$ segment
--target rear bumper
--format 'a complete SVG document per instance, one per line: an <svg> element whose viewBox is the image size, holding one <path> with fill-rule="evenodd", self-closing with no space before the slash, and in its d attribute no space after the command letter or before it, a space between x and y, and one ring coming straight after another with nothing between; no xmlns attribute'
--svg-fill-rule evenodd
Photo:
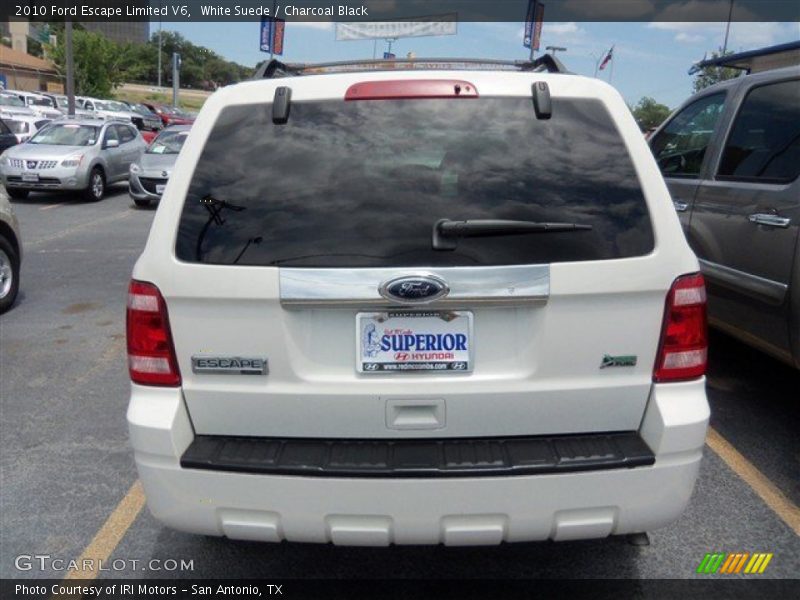
<svg viewBox="0 0 800 600"><path fill-rule="evenodd" d="M159 201L162 195L146 190L138 175L134 174L130 174L128 182L129 184L129 193L132 198L139 200ZM166 184L166 178L163 183Z"/></svg>
<svg viewBox="0 0 800 600"><path fill-rule="evenodd" d="M167 525L183 531L250 540L271 541L331 542L348 545L430 544L466 545L551 539L569 540L645 531L664 526L677 519L690 499L699 468L709 413L702 381L655 386L639 433L656 456L654 465L630 468L532 475L433 478L371 478L270 475L181 468L180 459L195 437L179 390L133 386L128 421L138 469L152 514Z"/></svg>

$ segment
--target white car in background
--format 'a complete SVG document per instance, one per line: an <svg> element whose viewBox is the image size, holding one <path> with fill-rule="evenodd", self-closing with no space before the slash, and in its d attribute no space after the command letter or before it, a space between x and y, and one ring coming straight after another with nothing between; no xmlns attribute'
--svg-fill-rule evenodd
<svg viewBox="0 0 800 600"><path fill-rule="evenodd" d="M53 99L47 96L38 93L15 90L7 90L7 93L13 94L19 97L25 104L29 108L42 118L53 119L62 117L65 113L57 108Z"/></svg>
<svg viewBox="0 0 800 600"><path fill-rule="evenodd" d="M140 116L131 110L127 105L121 102L113 100L105 100L93 98L81 97L81 108L96 117L108 119L118 119L131 121Z"/></svg>
<svg viewBox="0 0 800 600"><path fill-rule="evenodd" d="M44 92L41 94L49 98L53 101L55 107L60 110L64 114L68 114L68 97L62 94L46 93Z"/></svg>
<svg viewBox="0 0 800 600"><path fill-rule="evenodd" d="M39 115L33 116L25 116L18 115L9 117L3 119L7 126L15 134L20 144L31 138L36 132L51 122L51 119L43 118Z"/></svg>
<svg viewBox="0 0 800 600"><path fill-rule="evenodd" d="M707 351L705 290L697 259L687 244L662 176L622 96L604 81L566 73L549 54L532 63L407 62L295 66L269 62L259 79L225 87L206 101L175 164L128 290L127 337L131 390L127 419L137 467L153 516L178 530L247 540L316 542L349 545L429 544L472 545L548 539L568 540L645 532L675 522L689 502L701 463L709 414L704 377Z"/></svg>
<svg viewBox="0 0 800 600"><path fill-rule="evenodd" d="M16 116L36 117L37 113L26 105L25 103L18 95L0 91L0 118L12 118Z"/></svg>

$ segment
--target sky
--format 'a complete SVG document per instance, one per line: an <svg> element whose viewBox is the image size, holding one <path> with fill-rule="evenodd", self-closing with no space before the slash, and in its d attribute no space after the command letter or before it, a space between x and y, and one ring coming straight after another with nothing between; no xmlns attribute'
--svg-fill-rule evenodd
<svg viewBox="0 0 800 600"><path fill-rule="evenodd" d="M644 96L649 96L674 109L692 93L692 77L687 73L692 64L723 45L727 23L658 22L648 23L567 22L563 23L544 23L541 44L542 51L549 45L566 47L568 51L557 54L570 71L592 77L597 62L614 46L613 70L611 64L598 74L617 88L629 104L634 105ZM458 23L458 35L399 39L393 46L393 52L400 58L412 52L418 57L464 57L510 59L526 59L530 51L522 46L523 23ZM286 62L317 62L371 58L375 47L379 58L387 46L386 41L335 41L335 24L328 22L289 22L286 27L285 48L282 60ZM193 43L208 47L227 59L252 67L269 55L259 51L259 22L188 23L163 23L164 30L177 31ZM800 23L757 23L735 22L730 25L728 50L743 51L780 43L800 40ZM158 31L159 23L152 23L151 32Z"/></svg>

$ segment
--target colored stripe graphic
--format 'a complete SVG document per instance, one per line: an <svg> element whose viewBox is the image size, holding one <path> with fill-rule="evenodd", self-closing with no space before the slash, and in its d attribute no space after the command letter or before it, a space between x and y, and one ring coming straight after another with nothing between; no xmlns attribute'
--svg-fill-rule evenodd
<svg viewBox="0 0 800 600"><path fill-rule="evenodd" d="M773 556L773 553L754 553L750 561L744 571L747 574L759 574L763 573Z"/></svg>
<svg viewBox="0 0 800 600"><path fill-rule="evenodd" d="M737 574L741 573L744 567L744 574L762 574L773 557L773 553L754 553L743 552L739 553L706 553L695 571L699 574Z"/></svg>
<svg viewBox="0 0 800 600"><path fill-rule="evenodd" d="M743 553L742 557L741 558L738 562L734 571L732 572L738 573L740 572L744 565L747 559L750 555L749 553Z"/></svg>
<svg viewBox="0 0 800 600"><path fill-rule="evenodd" d="M730 573L733 567L738 561L741 555L737 554L729 554L727 558L723 564L721 568L720 573Z"/></svg>
<svg viewBox="0 0 800 600"><path fill-rule="evenodd" d="M736 574L741 570L750 554L748 553L737 553L729 555L722 568L719 573Z"/></svg>
<svg viewBox="0 0 800 600"><path fill-rule="evenodd" d="M704 557L697 569L697 573L714 574L719 569L727 555L727 553L707 553Z"/></svg>

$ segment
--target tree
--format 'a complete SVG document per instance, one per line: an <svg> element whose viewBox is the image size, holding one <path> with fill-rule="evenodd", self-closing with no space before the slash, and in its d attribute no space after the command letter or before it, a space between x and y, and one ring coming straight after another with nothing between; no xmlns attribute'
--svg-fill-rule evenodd
<svg viewBox="0 0 800 600"><path fill-rule="evenodd" d="M41 58L45 57L44 56L44 49L43 44L39 41L30 37L27 41L27 54Z"/></svg>
<svg viewBox="0 0 800 600"><path fill-rule="evenodd" d="M76 27L73 32L73 60L75 71L75 90L78 95L102 97L109 97L113 89L122 82L122 74L120 67L127 59L126 47L121 47L99 33L92 32ZM56 46L49 46L48 55L53 61L59 74L66 76L66 64L64 36L59 34Z"/></svg>
<svg viewBox="0 0 800 600"><path fill-rule="evenodd" d="M117 44L99 33L87 31L76 23L73 36L76 94L101 97L109 97L116 86L123 82L154 84L158 81L158 33L154 34L146 44ZM172 55L174 51L181 55L180 83L182 87L212 88L217 84L230 84L252 76L252 69L227 61L209 49L194 45L176 32L163 31L162 36L162 82L167 85L172 84ZM48 47L49 54L62 77L66 72L63 25L55 23L51 29L57 36L58 42L55 47Z"/></svg>
<svg viewBox="0 0 800 600"><path fill-rule="evenodd" d="M693 84L693 91L697 92L714 84L737 77L741 74L740 70L726 67L706 66L699 69L695 74L695 78ZM714 59L732 54L730 50L723 54L720 50L712 53L712 59Z"/></svg>
<svg viewBox="0 0 800 600"><path fill-rule="evenodd" d="M653 97L642 97L637 104L632 110L634 116L641 130L644 131L658 126L668 117L671 112L668 106L658 103Z"/></svg>
<svg viewBox="0 0 800 600"><path fill-rule="evenodd" d="M168 85L172 83L172 53L177 52L181 57L181 67L180 78L181 86L198 88L211 87L210 82L225 84L233 83L253 75L251 69L226 60L208 48L195 45L176 32L163 31L161 35L162 67L162 81ZM154 33L149 41L134 51L133 60L123 67L125 80L147 83L155 83L158 78L157 68L158 48L158 33Z"/></svg>

